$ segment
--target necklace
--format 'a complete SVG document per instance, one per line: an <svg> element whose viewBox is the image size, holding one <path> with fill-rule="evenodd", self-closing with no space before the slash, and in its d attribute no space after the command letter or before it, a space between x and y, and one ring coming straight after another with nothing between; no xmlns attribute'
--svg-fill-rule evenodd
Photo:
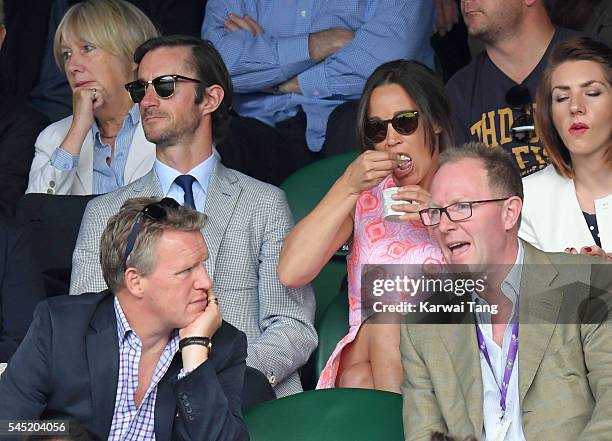
<svg viewBox="0 0 612 441"><path fill-rule="evenodd" d="M114 136L110 136L104 135L101 131L99 132L101 137L107 139L112 139L117 137L118 135L119 134L112 135Z"/></svg>

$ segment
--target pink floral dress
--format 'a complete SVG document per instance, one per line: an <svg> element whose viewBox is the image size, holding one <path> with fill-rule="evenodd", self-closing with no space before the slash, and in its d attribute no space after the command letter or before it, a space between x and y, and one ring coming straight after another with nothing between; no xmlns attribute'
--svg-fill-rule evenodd
<svg viewBox="0 0 612 441"><path fill-rule="evenodd" d="M383 220L382 189L395 186L391 175L374 188L361 194L356 205L352 248L347 260L349 308L349 332L337 345L321 374L317 385L318 389L335 387L336 378L343 349L354 340L362 323L361 304L361 270L363 264L403 264L444 263L443 255L434 239L430 237L425 227L419 222L392 223Z"/></svg>

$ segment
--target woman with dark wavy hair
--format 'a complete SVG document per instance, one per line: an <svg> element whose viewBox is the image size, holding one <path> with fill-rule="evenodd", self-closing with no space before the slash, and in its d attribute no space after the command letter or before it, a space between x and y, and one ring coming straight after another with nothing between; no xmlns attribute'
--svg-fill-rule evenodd
<svg viewBox="0 0 612 441"><path fill-rule="evenodd" d="M441 252L420 221L418 211L428 205L430 198L428 189L436 169L440 152L450 146L452 141L452 126L450 118L450 105L441 80L428 68L417 62L399 60L383 64L374 71L367 81L358 108L357 139L364 152L352 162L313 211L301 221L289 235L284 243L278 269L279 278L286 286L297 287L310 282L339 248L352 238L351 251L347 260L349 300L349 333L340 341L321 374L318 388L341 387L357 387L387 390L398 392L403 375L399 347L399 324L390 320L371 320L372 315L361 301L361 271L364 264L404 263L408 264L441 263L443 259ZM382 190L399 186L393 207L401 213L393 222L384 220Z"/></svg>
<svg viewBox="0 0 612 441"><path fill-rule="evenodd" d="M545 251L580 253L610 257L612 252L612 50L605 44L586 37L575 37L558 43L551 54L548 66L541 79L538 91L536 115L536 126L552 165L524 179L524 203L520 237Z"/></svg>

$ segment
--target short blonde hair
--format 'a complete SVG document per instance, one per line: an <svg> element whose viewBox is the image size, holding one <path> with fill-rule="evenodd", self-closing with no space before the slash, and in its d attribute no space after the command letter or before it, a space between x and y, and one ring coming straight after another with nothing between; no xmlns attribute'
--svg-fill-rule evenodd
<svg viewBox="0 0 612 441"><path fill-rule="evenodd" d="M159 36L159 32L147 16L135 6L123 0L86 0L69 8L57 28L54 39L54 58L61 71L65 73L63 56L61 47L62 41L67 35L71 35L83 41L89 42L98 47L122 59L128 65L133 64L133 55L137 47L147 40Z"/></svg>
<svg viewBox="0 0 612 441"><path fill-rule="evenodd" d="M136 268L140 274L147 275L154 270L156 261L156 244L165 230L172 230L190 232L200 232L207 222L207 216L187 206L181 206L177 204L175 208L164 206L166 217L158 221L153 221L140 213L147 205L159 203L161 198L150 197L148 198L135 198L125 201L119 212L110 218L107 225L102 234L100 242L100 261L104 279L110 289L115 293L124 285L124 277L126 266ZM128 257L127 262L124 262L124 255L134 224L139 218L142 222L136 237L132 250Z"/></svg>

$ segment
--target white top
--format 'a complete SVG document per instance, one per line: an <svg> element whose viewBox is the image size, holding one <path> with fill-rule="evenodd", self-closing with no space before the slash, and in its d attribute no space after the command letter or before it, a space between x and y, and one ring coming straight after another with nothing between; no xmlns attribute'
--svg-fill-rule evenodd
<svg viewBox="0 0 612 441"><path fill-rule="evenodd" d="M493 340L493 335L490 315L481 316L476 314L478 324L483 336L494 372L490 368L483 354L479 349L483 392L483 421L484 425L481 440L486 441L500 441L497 437L502 425L499 416L500 410L501 386L511 339L512 326L507 326L503 337L502 348ZM514 367L509 383L506 399L506 419L510 423L504 439L510 441L525 441L522 425L522 420L519 396L518 371L520 367L519 359L520 351L520 327L519 330L519 350L516 355ZM513 309L517 306L524 253L524 247L519 239L519 247L514 266L502 283L501 287L502 293L512 301Z"/></svg>
<svg viewBox="0 0 612 441"><path fill-rule="evenodd" d="M523 179L524 193L524 202L519 237L530 243L541 250L548 252L562 252L568 247L573 247L578 251L585 246L590 246L595 243L579 205L573 180L560 176L551 165L544 169ZM612 194L603 198L595 200L595 210L602 248L607 252L612 252Z"/></svg>

